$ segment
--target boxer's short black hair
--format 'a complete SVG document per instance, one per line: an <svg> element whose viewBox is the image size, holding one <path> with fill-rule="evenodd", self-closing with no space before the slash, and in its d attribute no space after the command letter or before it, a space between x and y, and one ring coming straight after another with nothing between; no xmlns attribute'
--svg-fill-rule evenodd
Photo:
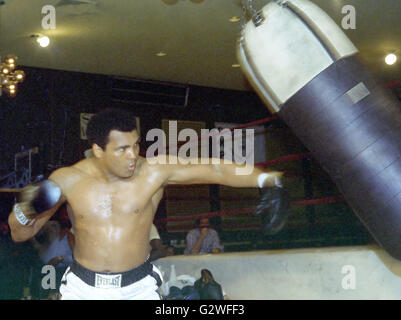
<svg viewBox="0 0 401 320"><path fill-rule="evenodd" d="M101 147L104 151L106 146L109 141L109 135L112 130L115 130L125 132L130 132L137 129L135 116L129 112L124 110L114 109L107 109L100 112L93 116L89 121L87 127L87 132L86 132L89 144L91 146L95 143Z"/></svg>

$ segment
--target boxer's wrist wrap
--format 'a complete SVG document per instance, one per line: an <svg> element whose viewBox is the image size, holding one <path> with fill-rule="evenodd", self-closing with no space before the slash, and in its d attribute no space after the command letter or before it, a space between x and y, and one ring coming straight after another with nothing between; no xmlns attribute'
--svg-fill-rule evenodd
<svg viewBox="0 0 401 320"><path fill-rule="evenodd" d="M22 211L18 203L16 203L13 208L13 212L15 213L15 216L18 222L23 225L25 226L31 222L33 220L28 218L27 218L23 212Z"/></svg>
<svg viewBox="0 0 401 320"><path fill-rule="evenodd" d="M267 173L263 173L258 176L258 184L259 188L263 188L264 186L264 182L269 176L269 174ZM282 187L281 179L279 177L275 176L274 179L275 186L283 188Z"/></svg>

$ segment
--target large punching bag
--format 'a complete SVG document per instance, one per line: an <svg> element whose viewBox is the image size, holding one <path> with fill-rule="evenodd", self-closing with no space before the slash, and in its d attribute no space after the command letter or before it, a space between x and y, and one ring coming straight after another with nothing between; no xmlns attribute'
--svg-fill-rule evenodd
<svg viewBox="0 0 401 320"><path fill-rule="evenodd" d="M238 55L243 71L270 111L279 115L300 139L329 174L350 206L380 245L393 257L401 260L401 103L377 82L358 60L358 51L344 33L325 12L308 0L282 0L269 3L245 25L238 43Z"/></svg>

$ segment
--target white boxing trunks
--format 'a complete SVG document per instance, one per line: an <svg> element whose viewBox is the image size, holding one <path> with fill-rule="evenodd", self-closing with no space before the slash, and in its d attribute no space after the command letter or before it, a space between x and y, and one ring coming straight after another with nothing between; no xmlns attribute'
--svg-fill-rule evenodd
<svg viewBox="0 0 401 320"><path fill-rule="evenodd" d="M68 267L61 280L60 292L62 300L161 300L160 296L158 292L158 288L162 282L162 276L160 271L148 261L138 267L128 271L120 273L113 273L95 272L87 269L75 261Z"/></svg>

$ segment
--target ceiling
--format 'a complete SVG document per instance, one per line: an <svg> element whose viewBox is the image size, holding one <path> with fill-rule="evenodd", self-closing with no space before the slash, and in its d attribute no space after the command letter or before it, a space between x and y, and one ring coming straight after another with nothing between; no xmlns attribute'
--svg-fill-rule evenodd
<svg viewBox="0 0 401 320"><path fill-rule="evenodd" d="M10 53L18 56L20 65L109 75L127 76L136 78L240 90L251 90L239 67L234 69L231 65L236 63L236 43L240 30L241 22L230 22L229 19L234 16L243 17L241 0L61 0L4 0L0 10L0 55L4 56ZM401 0L312 0L323 9L340 25L344 16L341 12L343 5L354 5L356 12L356 29L344 31L358 48L362 58L371 70L384 82L401 79ZM45 31L42 27L42 19L47 15L42 13L42 8L48 4L56 8L56 29ZM37 33L49 36L51 43L47 48L41 48L30 35ZM384 64L384 54L395 50L399 55L399 60L391 67ZM269 0L254 0L253 5L257 10L262 8ZM160 57L155 54L164 51L167 55Z"/></svg>

